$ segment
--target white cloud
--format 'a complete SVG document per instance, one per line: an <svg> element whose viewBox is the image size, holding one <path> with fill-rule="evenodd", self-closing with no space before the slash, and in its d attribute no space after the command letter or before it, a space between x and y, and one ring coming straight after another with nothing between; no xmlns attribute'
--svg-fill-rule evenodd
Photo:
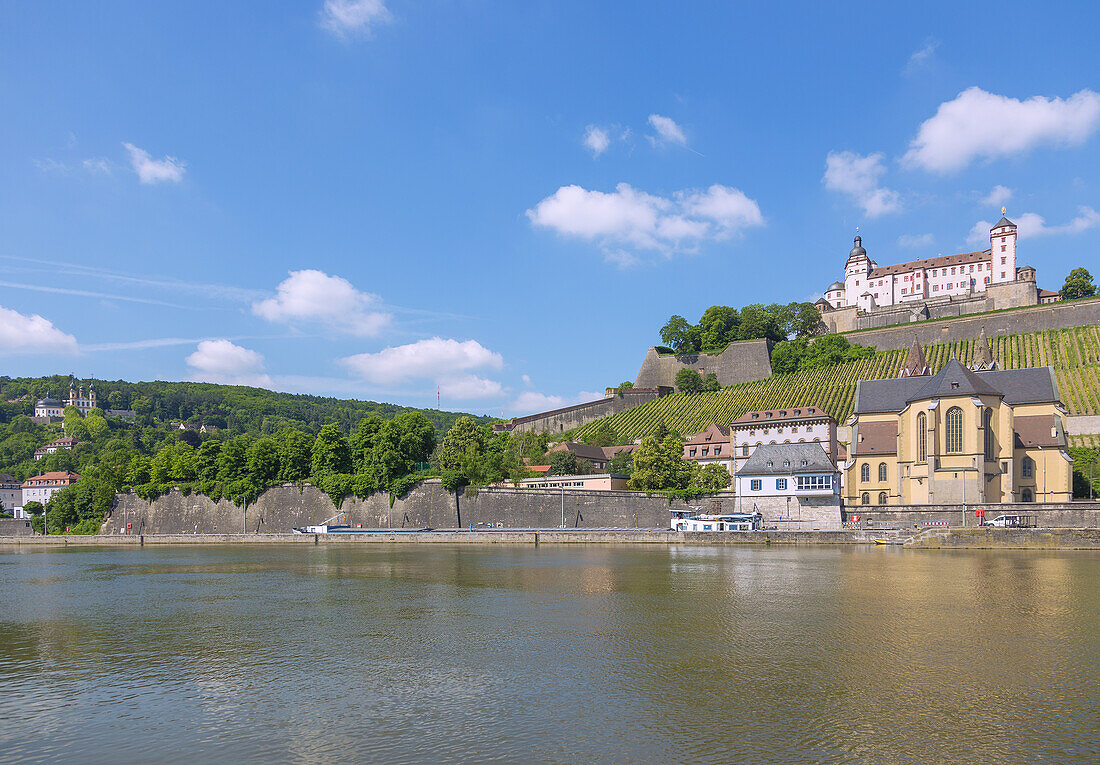
<svg viewBox="0 0 1100 765"><path fill-rule="evenodd" d="M1067 223L1055 226L1048 226L1042 216L1035 213L1024 213L1013 218L1017 226L1018 239L1052 235L1073 235L1100 226L1100 213L1087 206L1080 206L1078 210L1078 216ZM974 224L967 238L968 244L989 243L989 233L994 223L982 220Z"/></svg>
<svg viewBox="0 0 1100 765"><path fill-rule="evenodd" d="M900 198L897 192L879 185L880 178L886 171L883 161L884 157L883 153L875 153L865 156L849 151L828 153L826 163L826 170L823 178L826 188L849 195L864 211L867 216L871 218L900 210Z"/></svg>
<svg viewBox="0 0 1100 765"><path fill-rule="evenodd" d="M980 200L982 205L999 206L1004 205L1013 195L1013 190L1002 185L996 185L987 195Z"/></svg>
<svg viewBox="0 0 1100 765"><path fill-rule="evenodd" d="M531 384L531 379L529 375L525 374L524 373L521 377L521 378L524 383L524 384L529 385Z"/></svg>
<svg viewBox="0 0 1100 765"><path fill-rule="evenodd" d="M339 37L368 34L375 25L390 21L392 17L386 6L385 0L325 0L321 13L321 26Z"/></svg>
<svg viewBox="0 0 1100 765"><path fill-rule="evenodd" d="M560 234L599 242L608 260L624 265L638 261L631 248L657 251L667 255L677 251L696 249L702 242L729 238L746 228L763 225L764 221L758 204L738 189L715 184L704 191L694 190L679 191L667 198L641 192L621 182L613 193L590 191L576 185L562 187L525 212L533 225L552 229Z"/></svg>
<svg viewBox="0 0 1100 765"><path fill-rule="evenodd" d="M916 248L929 247L934 244L934 236L930 233L924 233L926 234L914 235L907 234L899 236L897 242L899 246L907 248Z"/></svg>
<svg viewBox="0 0 1100 765"><path fill-rule="evenodd" d="M605 151L609 147L611 139L608 130L594 125L587 125L583 141L584 146L592 152L594 157L597 157Z"/></svg>
<svg viewBox="0 0 1100 765"><path fill-rule="evenodd" d="M939 40L928 39L923 46L913 53L909 58L905 70L906 75L911 75L926 67L931 63L936 50L939 45Z"/></svg>
<svg viewBox="0 0 1100 765"><path fill-rule="evenodd" d="M1067 99L1036 96L1023 101L987 92L977 87L971 87L959 94L955 99L942 103L934 116L924 121L903 160L907 165L941 173L959 170L978 158L990 159L1021 154L1039 145L1073 145L1083 143L1100 125L1100 94L1085 88Z"/></svg>
<svg viewBox="0 0 1100 765"><path fill-rule="evenodd" d="M682 128L675 121L668 117L656 114L651 114L648 118L649 125L657 132L659 141L667 143L672 143L686 146L687 140Z"/></svg>
<svg viewBox="0 0 1100 765"><path fill-rule="evenodd" d="M95 173L110 174L112 170L110 162L104 158L90 158L82 160L82 165L85 170Z"/></svg>
<svg viewBox="0 0 1100 765"><path fill-rule="evenodd" d="M122 144L129 152L133 169L137 174L141 183L146 184L154 184L162 182L180 182L186 170L186 163L174 157L166 156L159 160L154 160L148 152L128 142Z"/></svg>
<svg viewBox="0 0 1100 765"><path fill-rule="evenodd" d="M318 270L307 269L290 272L289 276L277 286L275 297L254 302L252 306L253 313L270 321L286 323L317 322L332 330L357 336L375 336L391 321L391 315L377 308L380 302L379 296L358 291L349 281L337 276L332 276Z"/></svg>
<svg viewBox="0 0 1100 765"><path fill-rule="evenodd" d="M438 388L441 396L450 399L480 399L496 397L502 395L503 389L499 382L474 375L463 375L458 377L448 378L443 378L437 381Z"/></svg>
<svg viewBox="0 0 1100 765"><path fill-rule="evenodd" d="M0 306L0 354L35 353L74 354L78 352L77 342L74 336L57 329L51 321L37 314L27 315Z"/></svg>
<svg viewBox="0 0 1100 765"><path fill-rule="evenodd" d="M235 385L242 385L262 387L272 387L272 380L264 371L264 358L260 353L237 345L226 339L200 341L195 351L186 358L186 364L192 368L191 379L195 381Z"/></svg>
<svg viewBox="0 0 1100 765"><path fill-rule="evenodd" d="M477 369L502 369L503 361L501 355L490 350L473 340L461 342L456 340L433 337L402 346L389 347L375 353L361 353L340 360L347 367L355 374L375 384L389 384L402 382L410 378L431 378L438 382Z"/></svg>

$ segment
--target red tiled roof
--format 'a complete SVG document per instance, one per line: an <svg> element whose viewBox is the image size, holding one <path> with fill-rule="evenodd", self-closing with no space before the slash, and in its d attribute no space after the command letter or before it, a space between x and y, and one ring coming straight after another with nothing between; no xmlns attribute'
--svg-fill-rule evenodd
<svg viewBox="0 0 1100 765"><path fill-rule="evenodd" d="M691 437L684 445L701 445L730 442L730 428L712 424L703 431Z"/></svg>
<svg viewBox="0 0 1100 765"><path fill-rule="evenodd" d="M31 487L43 485L55 484L61 482L72 483L80 478L80 475L67 470L65 471L54 471L45 473L29 478L23 483L23 487Z"/></svg>
<svg viewBox="0 0 1100 765"><path fill-rule="evenodd" d="M869 273L868 278L875 278L883 276L906 273L919 269L923 270L948 266L984 262L990 258L990 251L987 249L982 251L956 254L945 256L940 256L883 267L876 267Z"/></svg>
<svg viewBox="0 0 1100 765"><path fill-rule="evenodd" d="M740 417L733 421L733 425L753 424L781 422L794 420L817 419L831 419L829 414L815 406L802 406L800 407L790 407L782 409L752 411L746 412Z"/></svg>

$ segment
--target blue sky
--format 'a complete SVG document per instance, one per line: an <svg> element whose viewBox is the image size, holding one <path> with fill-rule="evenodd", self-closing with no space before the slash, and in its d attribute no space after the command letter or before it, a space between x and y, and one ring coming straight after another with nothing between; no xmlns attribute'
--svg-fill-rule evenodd
<svg viewBox="0 0 1100 765"><path fill-rule="evenodd" d="M841 273L857 225L870 255L881 264L983 248L981 222L997 221L1002 203L1021 226L1020 261L1038 267L1040 286L1057 289L1071 267L1096 265L1100 199L1100 58L1093 37L1100 11L1086 2L1040 9L1033 4L865 4L502 2L309 1L276 3L34 3L6 5L0 34L0 370L11 375L66 373L112 379L192 379L256 384L291 391L434 406L438 388L444 408L512 415L568 403L633 376L669 314L695 320L708 305L813 299Z"/></svg>

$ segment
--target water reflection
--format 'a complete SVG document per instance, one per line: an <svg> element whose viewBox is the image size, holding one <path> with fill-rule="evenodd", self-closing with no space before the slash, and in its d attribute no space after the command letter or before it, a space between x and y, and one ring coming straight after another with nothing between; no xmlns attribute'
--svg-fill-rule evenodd
<svg viewBox="0 0 1100 765"><path fill-rule="evenodd" d="M321 546L0 552L0 586L8 596L0 618L0 759L107 761L320 760L605 762L1000 761L1095 761L1098 755L1098 554L1087 553L946 552L839 548L559 547L521 548Z"/></svg>

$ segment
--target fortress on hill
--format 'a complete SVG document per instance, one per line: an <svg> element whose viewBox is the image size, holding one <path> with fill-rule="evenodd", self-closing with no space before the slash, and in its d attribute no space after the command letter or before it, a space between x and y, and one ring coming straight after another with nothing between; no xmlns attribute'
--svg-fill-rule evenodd
<svg viewBox="0 0 1100 765"><path fill-rule="evenodd" d="M990 229L990 247L980 251L933 257L883 267L870 258L858 235L846 261L844 281L831 284L816 304L827 333L849 333L849 341L881 351L909 348L914 342L923 345L1016 334L1100 324L1100 297L1062 303L1058 293L1037 288L1035 268L1017 263L1017 225L1004 216ZM772 342L761 339L734 342L718 353L674 354L648 348L632 389L609 388L603 399L517 418L493 426L500 431L544 431L560 433L673 393L677 371L687 368L704 375L714 373L722 387L770 377Z"/></svg>
<svg viewBox="0 0 1100 765"><path fill-rule="evenodd" d="M929 258L883 267L869 257L860 236L856 236L845 266L844 280L833 282L815 304L829 332L844 332L1003 309L1036 305L1059 300L1058 293L1037 289L1035 268L1017 263L1017 225L1004 216L990 229L990 247L984 250Z"/></svg>

